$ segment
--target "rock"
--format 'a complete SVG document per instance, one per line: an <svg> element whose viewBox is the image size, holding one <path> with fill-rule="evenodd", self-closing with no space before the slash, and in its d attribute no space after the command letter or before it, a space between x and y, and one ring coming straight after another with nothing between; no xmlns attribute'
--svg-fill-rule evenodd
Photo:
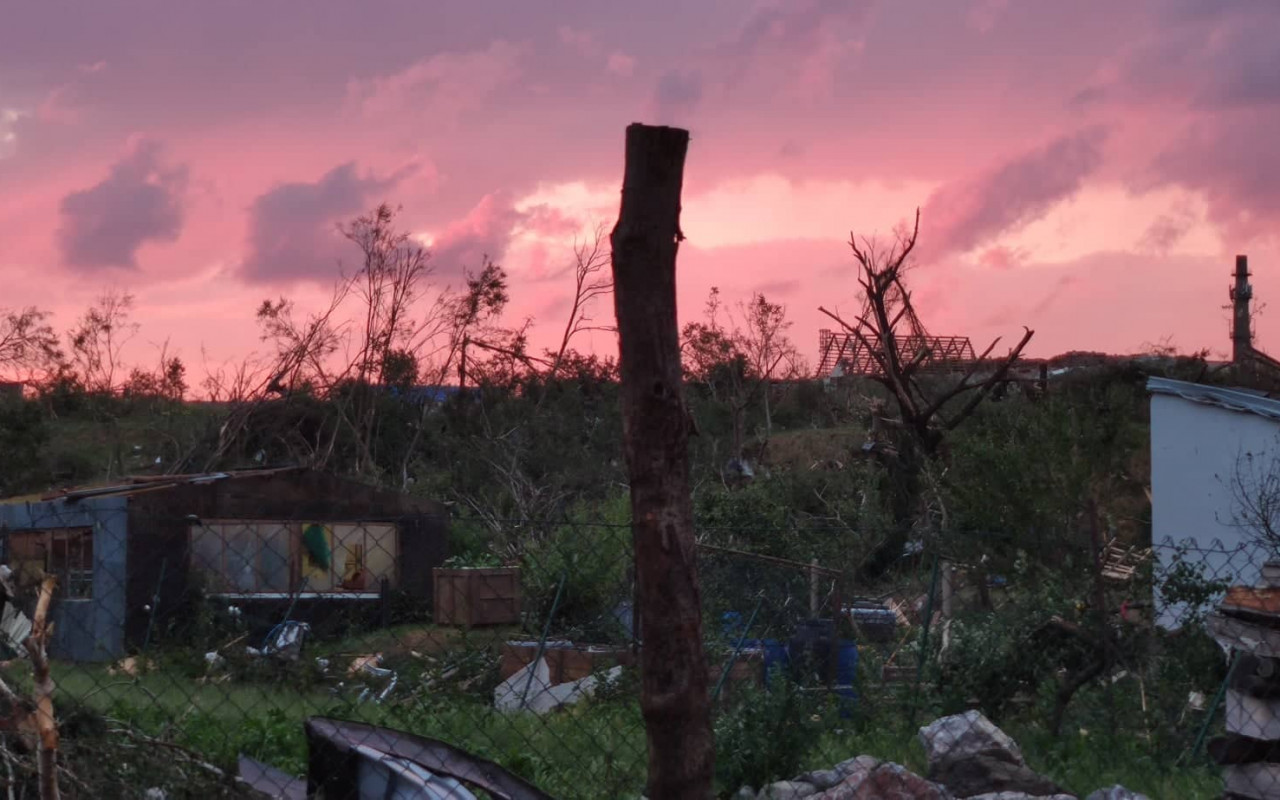
<svg viewBox="0 0 1280 800"><path fill-rule="evenodd" d="M824 791L838 784L846 777L846 773L841 772L838 767L833 769L813 771L798 777L795 780L813 785L816 791Z"/></svg>
<svg viewBox="0 0 1280 800"><path fill-rule="evenodd" d="M1014 764L1006 760L1007 754L977 755L961 760L946 760L929 769L928 776L931 780L943 784L958 798L970 798L986 794L1017 793L1040 797L1064 794L1063 790L1049 779L1040 775L1024 764Z"/></svg>
<svg viewBox="0 0 1280 800"><path fill-rule="evenodd" d="M757 794L755 790L749 786L744 785L732 796L732 800L756 800Z"/></svg>
<svg viewBox="0 0 1280 800"><path fill-rule="evenodd" d="M763 788L760 793L756 796L757 800L796 800L813 796L817 791L812 784L800 781L780 781Z"/></svg>
<svg viewBox="0 0 1280 800"><path fill-rule="evenodd" d="M1145 795L1129 790L1118 784L1111 787L1098 790L1088 795L1086 800L1149 800Z"/></svg>
<svg viewBox="0 0 1280 800"><path fill-rule="evenodd" d="M1004 792L1042 797L1064 794L1061 788L1027 766L1016 742L975 709L961 714L941 718L920 729L919 736L927 755L929 779L945 786L958 798L967 798Z"/></svg>
<svg viewBox="0 0 1280 800"><path fill-rule="evenodd" d="M920 729L918 734L925 751L930 770L943 761L962 760L980 754L997 755L1012 764L1024 764L1023 756L1016 742L978 711L972 710L964 713L941 718Z"/></svg>
<svg viewBox="0 0 1280 800"><path fill-rule="evenodd" d="M1059 794L1047 796L1032 795L1021 792L998 792L974 796L965 800L1079 800L1073 795Z"/></svg>
<svg viewBox="0 0 1280 800"><path fill-rule="evenodd" d="M860 756L841 762L834 767L834 770L847 777L849 775L855 772L868 772L872 770L881 763L880 760L868 755L860 755Z"/></svg>
<svg viewBox="0 0 1280 800"><path fill-rule="evenodd" d="M952 800L952 796L942 787L928 781L896 764L882 763L870 769L855 768L843 782L820 794L814 795L812 800Z"/></svg>

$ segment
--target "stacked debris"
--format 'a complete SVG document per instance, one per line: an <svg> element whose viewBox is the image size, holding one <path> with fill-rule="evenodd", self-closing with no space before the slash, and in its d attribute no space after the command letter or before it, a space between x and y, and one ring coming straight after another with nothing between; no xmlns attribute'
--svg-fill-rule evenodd
<svg viewBox="0 0 1280 800"><path fill-rule="evenodd" d="M936 720L919 730L919 738L928 758L927 777L918 776L902 766L864 755L846 760L829 769L814 771L763 787L759 792L742 786L734 800L773 800L807 798L814 800L949 800L960 797L975 800L1077 800L1074 796L1026 765L1018 744L976 710ZM1142 796L1117 785L1091 793L1085 800L1147 800Z"/></svg>
<svg viewBox="0 0 1280 800"><path fill-rule="evenodd" d="M1272 561L1264 565L1258 587L1231 587L1217 610L1208 620L1210 634L1229 652L1232 665L1227 677L1225 697L1226 735L1209 742L1209 753L1223 769L1226 798L1280 798L1280 562Z"/></svg>

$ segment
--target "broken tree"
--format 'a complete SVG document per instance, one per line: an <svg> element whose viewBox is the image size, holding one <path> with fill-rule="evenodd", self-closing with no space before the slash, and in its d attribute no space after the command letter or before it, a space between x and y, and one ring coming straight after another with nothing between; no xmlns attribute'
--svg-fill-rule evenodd
<svg viewBox="0 0 1280 800"><path fill-rule="evenodd" d="M868 376L885 387L897 403L899 418L893 422L908 435L896 458L888 465L893 479L893 516L900 529L909 525L921 492L920 479L928 461L940 456L946 434L967 419L996 387L1002 384L1034 333L1028 328L1019 342L1004 357L990 358L1000 339L993 341L981 355L964 365L963 375L945 386L927 386L922 376L936 356L929 345L903 277L918 240L920 215L917 209L913 228L899 233L887 249L868 239L851 235L849 244L858 266L858 278L865 300L862 313L850 323L825 307L818 308L848 332L871 358L876 369ZM905 530L900 530L872 560L868 571L877 571L900 552Z"/></svg>
<svg viewBox="0 0 1280 800"><path fill-rule="evenodd" d="M641 642L642 704L648 744L648 797L704 799L712 795L714 747L710 718L707 665L703 650L687 444L692 424L684 399L676 305L675 260L680 239L680 199L689 132L680 129L632 124L627 128L625 169L619 218L611 236L615 305L620 344L621 400L625 451L630 480L631 505Z"/></svg>

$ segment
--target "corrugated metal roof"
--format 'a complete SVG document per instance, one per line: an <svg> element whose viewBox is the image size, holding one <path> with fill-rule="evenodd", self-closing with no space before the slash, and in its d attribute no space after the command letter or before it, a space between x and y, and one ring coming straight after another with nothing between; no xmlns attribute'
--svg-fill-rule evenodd
<svg viewBox="0 0 1280 800"><path fill-rule="evenodd" d="M1193 402L1217 407L1242 413L1251 413L1280 422L1280 400L1275 399L1248 389L1219 387L1155 377L1150 377L1147 383L1147 389L1152 393L1178 397Z"/></svg>
<svg viewBox="0 0 1280 800"><path fill-rule="evenodd" d="M41 496L39 500L46 501L61 499L72 501L93 497L130 495L142 492L161 490L181 485L212 483L223 480L267 476L301 470L302 467L290 466L288 467L251 469L195 474L136 476L123 479L121 483L108 485L82 487L60 490L47 493Z"/></svg>

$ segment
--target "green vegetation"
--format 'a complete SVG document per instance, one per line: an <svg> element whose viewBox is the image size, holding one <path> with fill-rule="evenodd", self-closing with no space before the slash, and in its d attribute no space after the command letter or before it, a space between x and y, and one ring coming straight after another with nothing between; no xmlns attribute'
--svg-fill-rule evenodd
<svg viewBox="0 0 1280 800"><path fill-rule="evenodd" d="M494 759L560 797L628 796L644 783L644 738L633 672L593 700L545 718L493 712L499 643L509 636L536 638L551 617L550 636L603 645L630 641L621 617L634 589L616 364L573 349L574 336L591 327L587 310L608 288L602 239L574 253L575 301L559 345L538 354L528 346L528 322L505 318L510 294L502 267L486 261L455 290L432 284L428 254L394 227L394 212L384 206L345 229L364 261L324 308L302 309L287 298L266 300L255 312L269 354L199 381L209 402L193 403L184 365L163 352L152 370L121 364L120 346L133 332L128 294L108 294L60 337L34 309L0 317L0 333L25 336L23 348L0 349L0 366L34 373L30 399L0 403L0 490L14 495L133 474L305 463L452 504L454 566L520 566L526 616L522 629L464 636L419 624L312 643L303 662L282 671L238 657L211 672L201 656L239 631L209 610L158 636L157 670L133 676L59 664L59 704L108 716L228 766L241 752L298 772L303 766L302 718L312 713L350 716L434 736ZM1158 593L1199 613L1225 577L1201 574L1191 553L1167 576L1148 568L1097 607L1093 540L1150 545L1147 376L1210 380L1203 357L1103 360L1040 385L1005 381L971 409L962 393L927 414L904 415L900 396L872 380L806 380L782 305L755 294L728 312L714 291L702 316L683 328L696 517L701 553L704 627L714 659L726 656L739 634L732 626L754 616L750 639L786 639L816 600L822 615L836 599L891 597L914 609L911 631L887 643L860 642L859 699L849 716L782 681L747 701L723 701L717 723L720 781L726 792L866 753L922 769L914 726L933 716L977 707L1018 739L1033 766L1080 793L1118 782L1154 797L1206 796L1215 777L1199 763L1174 768L1204 718L1186 702L1191 693L1211 694L1222 677L1221 659L1195 630L1169 635L1115 619L1118 604ZM939 558L965 564L972 582L949 629L924 635L920 619ZM344 664L377 651L405 682L385 703L359 702ZM949 375L919 375L911 391L945 399L956 384ZM884 683L881 666L923 666L921 686ZM746 558L732 550L821 566L841 576L813 579L801 567ZM428 620L420 605L397 611L397 620Z"/></svg>

